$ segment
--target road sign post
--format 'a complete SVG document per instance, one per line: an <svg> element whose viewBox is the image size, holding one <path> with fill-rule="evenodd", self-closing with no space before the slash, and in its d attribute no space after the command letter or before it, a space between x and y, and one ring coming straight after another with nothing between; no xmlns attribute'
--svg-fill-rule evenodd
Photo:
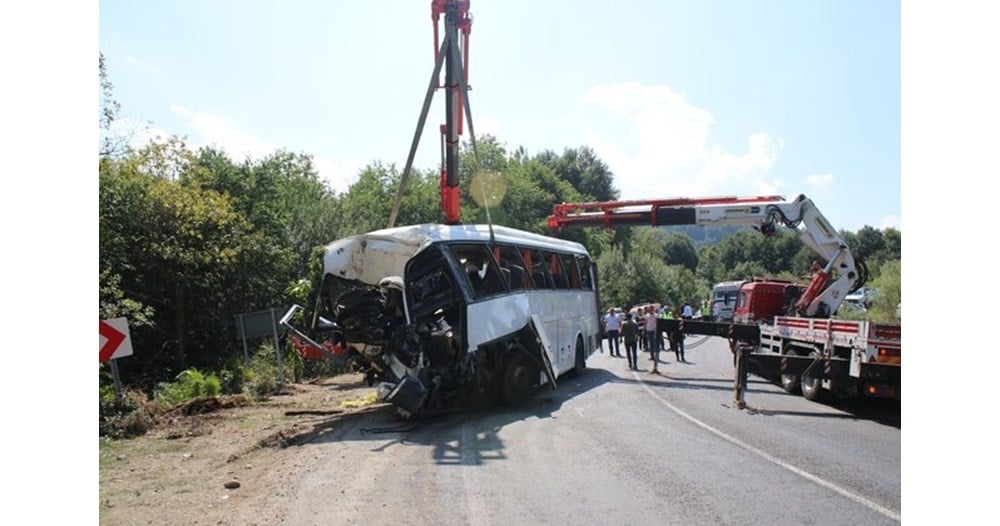
<svg viewBox="0 0 1000 526"><path fill-rule="evenodd" d="M269 336L273 338L280 384L284 384L283 367L279 338L279 334L284 333L284 328L279 326L277 311L273 308L266 310L240 314L236 316L236 322L237 338L243 341L245 358L248 364L251 357L248 348L248 340Z"/></svg>
<svg viewBox="0 0 1000 526"><path fill-rule="evenodd" d="M100 320L99 327L99 358L100 362L110 361L111 368L116 394L116 398L119 402L122 397L122 387L116 359L133 354L131 339L127 319L122 317L106 320Z"/></svg>
<svg viewBox="0 0 1000 526"><path fill-rule="evenodd" d="M100 361L104 362L114 358L119 358L133 354L132 345L129 332L127 319L122 317L106 320L101 320L99 331L100 336L99 347L99 353Z"/></svg>

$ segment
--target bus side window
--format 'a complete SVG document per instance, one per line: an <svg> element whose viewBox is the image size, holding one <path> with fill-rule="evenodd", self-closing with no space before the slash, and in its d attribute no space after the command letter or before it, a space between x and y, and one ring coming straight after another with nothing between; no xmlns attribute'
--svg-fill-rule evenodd
<svg viewBox="0 0 1000 526"><path fill-rule="evenodd" d="M540 251L534 249L530 249L525 259L531 262L531 276L535 289L551 289L555 288L552 282L548 267L547 260Z"/></svg>
<svg viewBox="0 0 1000 526"><path fill-rule="evenodd" d="M472 244L468 245L451 245L452 251L464 272L473 293L473 297L477 299L506 292L506 285L500 270L489 249L485 245Z"/></svg>
<svg viewBox="0 0 1000 526"><path fill-rule="evenodd" d="M572 255L564 254L560 254L560 258L568 277L569 284L569 288L577 289L581 288L581 284L580 273L575 259Z"/></svg>
<svg viewBox="0 0 1000 526"><path fill-rule="evenodd" d="M581 288L587 290L593 290L593 285L591 273L591 261L585 256L579 255L576 256L581 278Z"/></svg>
<svg viewBox="0 0 1000 526"><path fill-rule="evenodd" d="M511 291L521 290L525 287L526 273L524 263L517 249L507 246L500 246L495 249L497 254L501 270L505 277Z"/></svg>
<svg viewBox="0 0 1000 526"><path fill-rule="evenodd" d="M567 275L560 262L558 254L549 252L545 252L546 259L549 264L549 269L555 289L569 289L569 282Z"/></svg>

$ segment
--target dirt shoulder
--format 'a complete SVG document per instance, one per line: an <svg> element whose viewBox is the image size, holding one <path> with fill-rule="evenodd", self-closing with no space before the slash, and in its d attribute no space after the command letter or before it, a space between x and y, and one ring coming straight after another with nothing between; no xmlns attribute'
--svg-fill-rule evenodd
<svg viewBox="0 0 1000 526"><path fill-rule="evenodd" d="M374 389L364 385L361 375L354 374L325 379L314 384L290 384L279 394L265 401L244 405L210 402L189 408L189 414L177 411L165 416L151 432L139 438L112 441L100 437L99 466L100 523L121 525L204 524L262 525L279 523L285 515L286 496L298 478L312 467L314 452L287 446L306 442L338 425L339 417L384 409L375 403Z"/></svg>

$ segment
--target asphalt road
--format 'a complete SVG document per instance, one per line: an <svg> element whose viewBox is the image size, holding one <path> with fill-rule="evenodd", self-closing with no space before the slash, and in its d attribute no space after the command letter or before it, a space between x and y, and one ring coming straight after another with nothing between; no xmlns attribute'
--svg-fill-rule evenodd
<svg viewBox="0 0 1000 526"><path fill-rule="evenodd" d="M285 524L648 524L652 525L781 524L894 524L900 522L900 425L898 404L827 405L811 402L752 376L743 411L733 405L731 356L724 339L688 337L687 363L676 363L672 353L661 353L660 375L651 374L648 355L640 353L640 372L627 371L626 359L595 353L583 375L560 380L557 391L544 390L523 406L442 417L405 430L385 412L364 415L301 447L312 449L316 464L292 488Z"/></svg>

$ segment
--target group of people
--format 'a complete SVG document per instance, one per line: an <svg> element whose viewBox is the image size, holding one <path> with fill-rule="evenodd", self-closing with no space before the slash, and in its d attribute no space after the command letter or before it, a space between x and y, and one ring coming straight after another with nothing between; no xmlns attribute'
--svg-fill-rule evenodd
<svg viewBox="0 0 1000 526"><path fill-rule="evenodd" d="M675 315L666 306L658 308L652 304L647 306L626 313L612 307L602 319L604 336L608 341L609 352L612 356L621 357L620 340L624 340L625 351L630 370L638 370L638 350L643 349L649 351L653 365L652 374L658 374L659 351L663 349L663 341L658 330L658 318L672 319ZM684 335L682 331L672 331L667 334L667 340L678 362L686 362L684 354ZM676 313L681 319L692 319L695 311L689 303L685 303Z"/></svg>

